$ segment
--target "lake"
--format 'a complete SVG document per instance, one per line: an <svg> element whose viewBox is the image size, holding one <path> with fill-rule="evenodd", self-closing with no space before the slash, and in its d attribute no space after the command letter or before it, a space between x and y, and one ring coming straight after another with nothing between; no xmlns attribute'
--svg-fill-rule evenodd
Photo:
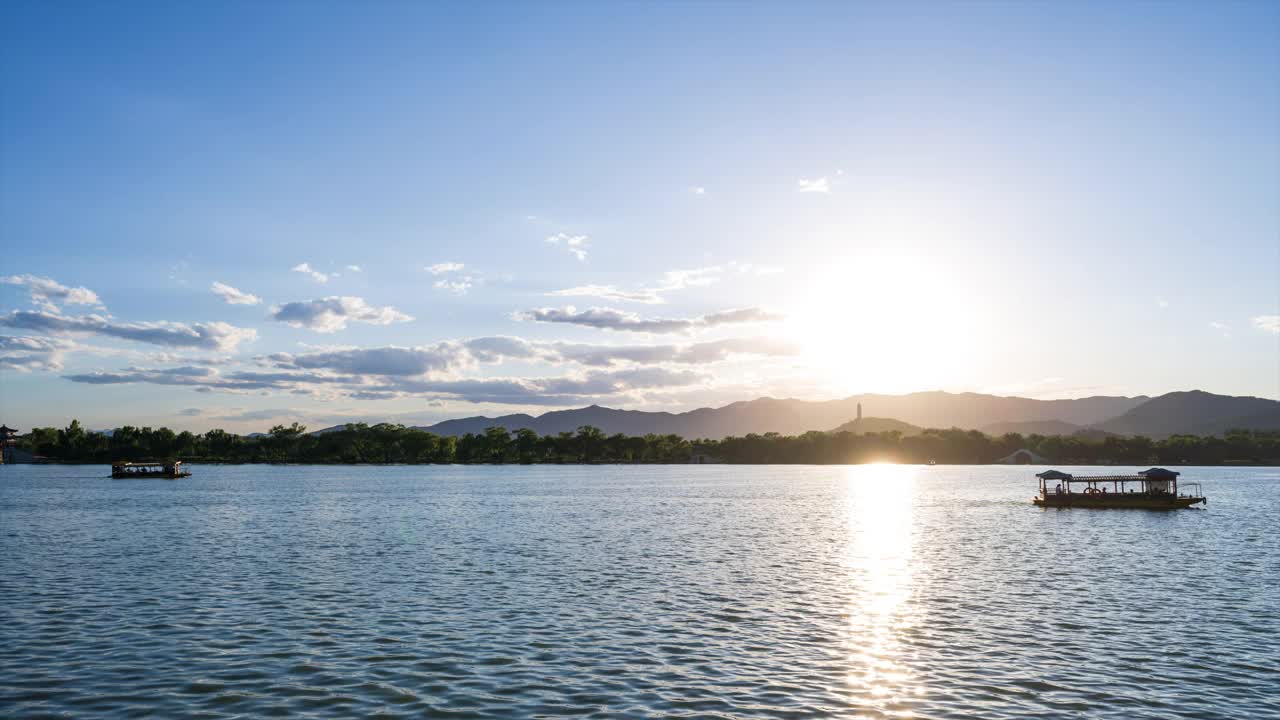
<svg viewBox="0 0 1280 720"><path fill-rule="evenodd" d="M106 466L0 466L0 717L555 717L585 717L1258 718L1280 714L1280 468L1182 468L1184 480L1202 482L1209 506L1174 512L1034 508L1035 468L873 466L418 466L414 467L196 466L188 480L111 481Z"/></svg>

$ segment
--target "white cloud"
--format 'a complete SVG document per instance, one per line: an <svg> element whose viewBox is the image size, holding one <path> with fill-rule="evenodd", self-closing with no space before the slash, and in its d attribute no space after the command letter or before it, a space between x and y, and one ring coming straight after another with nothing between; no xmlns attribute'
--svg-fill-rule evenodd
<svg viewBox="0 0 1280 720"><path fill-rule="evenodd" d="M601 285L593 284L574 287L545 293L553 297L597 297L609 300L635 302L647 304L661 304L666 302L662 293L694 287L704 287L717 283L725 271L725 267L717 265L707 267L666 271L656 285L650 287L644 286L633 289L622 289L612 285Z"/></svg>
<svg viewBox="0 0 1280 720"><path fill-rule="evenodd" d="M42 312L13 311L8 315L0 317L0 326L32 330L54 334L93 334L136 342L179 348L186 348L233 352L239 343L257 338L256 330L235 327L223 322L198 323L154 322L119 323L98 315L66 316Z"/></svg>
<svg viewBox="0 0 1280 720"><path fill-rule="evenodd" d="M141 383L190 388L200 392L220 391L234 393L260 392L271 390L294 392L309 385L320 384L331 381L306 375L273 374L245 372L235 372L224 375L216 369L186 366L160 369L132 367L116 372L103 372L99 371L67 375L63 377L73 382L96 385L131 384Z"/></svg>
<svg viewBox="0 0 1280 720"><path fill-rule="evenodd" d="M216 294L223 298L228 304L245 305L256 305L260 303L261 299L255 295L240 290L234 287L216 281L211 284L211 290Z"/></svg>
<svg viewBox="0 0 1280 720"><path fill-rule="evenodd" d="M611 285L584 285L546 293L548 296L559 297L597 297L610 300L636 302L648 304L660 304L664 302L663 298L654 290L648 289L624 290Z"/></svg>
<svg viewBox="0 0 1280 720"><path fill-rule="evenodd" d="M18 336L0 336L0 369L7 369L25 373L35 371L57 371L62 369L65 353L77 347L73 341L46 337Z"/></svg>
<svg viewBox="0 0 1280 720"><path fill-rule="evenodd" d="M364 271L361 266L353 264L346 266L346 269L352 272L360 273Z"/></svg>
<svg viewBox="0 0 1280 720"><path fill-rule="evenodd" d="M321 370L359 375L403 377L422 377L453 373L482 364L496 364L508 359L553 358L550 351L522 338L507 336L493 336L461 340L448 340L429 345L410 347L390 346L366 348L352 347L325 348L305 353L276 353L259 359L275 368L293 370Z"/></svg>
<svg viewBox="0 0 1280 720"><path fill-rule="evenodd" d="M829 194L831 190L828 178L824 176L816 179L806 179L802 178L798 180L798 192L811 192Z"/></svg>
<svg viewBox="0 0 1280 720"><path fill-rule="evenodd" d="M587 256L587 250L590 244L590 238L586 235L575 235L562 232L545 238L546 243L564 247L580 261L584 261Z"/></svg>
<svg viewBox="0 0 1280 720"><path fill-rule="evenodd" d="M0 276L0 283L26 287L33 303L44 310L56 312L59 304L86 305L104 307L96 293L84 287L69 287L49 278L25 274L24 275Z"/></svg>
<svg viewBox="0 0 1280 720"><path fill-rule="evenodd" d="M547 346L556 352L561 358L589 366L608 366L623 363L650 365L666 363L685 364L706 364L719 362L740 356L794 356L800 351L794 344L763 337L727 338L726 339L681 345L598 345L563 343L552 343Z"/></svg>
<svg viewBox="0 0 1280 720"><path fill-rule="evenodd" d="M1252 320L1254 327L1265 332L1276 334L1280 332L1280 315L1264 315L1255 317Z"/></svg>
<svg viewBox="0 0 1280 720"><path fill-rule="evenodd" d="M443 277L433 283L434 288L451 292L460 295L464 294L476 284L480 282L479 276L475 274L461 275L466 265L456 262L442 262L423 268L429 273L437 276L446 275L450 277Z"/></svg>
<svg viewBox="0 0 1280 720"><path fill-rule="evenodd" d="M1231 327L1225 323L1218 321L1213 321L1209 323L1209 327L1217 331L1225 338L1231 337Z"/></svg>
<svg viewBox="0 0 1280 720"><path fill-rule="evenodd" d="M514 313L514 319L534 322L571 324L607 330L658 333L688 332L727 324L761 322L779 320L779 316L755 307L723 311L692 318L665 319L661 318L645 319L636 314L609 308L592 308L580 311L571 306L560 309L544 308Z"/></svg>
<svg viewBox="0 0 1280 720"><path fill-rule="evenodd" d="M683 289L690 287L702 287L712 285L719 281L725 269L720 266L708 266L708 267L680 270L665 271L662 281L656 290L660 292Z"/></svg>
<svg viewBox="0 0 1280 720"><path fill-rule="evenodd" d="M1168 301L1163 297L1157 297L1156 302L1157 306L1161 309L1165 309L1169 307Z"/></svg>
<svg viewBox="0 0 1280 720"><path fill-rule="evenodd" d="M413 321L412 317L389 306L380 308L368 305L362 298L345 296L330 296L320 299L289 303L272 309L271 318L297 328L304 328L323 333L331 333L345 328L348 321L353 321L376 325L388 325L393 323Z"/></svg>
<svg viewBox="0 0 1280 720"><path fill-rule="evenodd" d="M291 271L305 274L312 278L315 282L322 283L327 283L331 276L313 269L306 261L293 267Z"/></svg>
<svg viewBox="0 0 1280 720"><path fill-rule="evenodd" d="M473 286L474 280L472 276L460 276L452 279L441 279L434 282L432 286L438 289L445 290L459 295L464 294Z"/></svg>
<svg viewBox="0 0 1280 720"><path fill-rule="evenodd" d="M705 187L699 186L694 186L689 188L689 190L692 194L701 196L706 194L706 190Z"/></svg>

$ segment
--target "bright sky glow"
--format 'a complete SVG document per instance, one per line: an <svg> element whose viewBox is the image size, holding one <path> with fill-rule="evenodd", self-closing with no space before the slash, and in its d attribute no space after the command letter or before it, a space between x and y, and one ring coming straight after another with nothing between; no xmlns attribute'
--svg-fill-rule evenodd
<svg viewBox="0 0 1280 720"><path fill-rule="evenodd" d="M0 420L22 429L79 418L91 428L127 423L251 431L296 419L316 427L359 418L420 424L451 417L590 405L678 410L768 395L826 399L858 392L985 391L1041 397L1159 393L1190 388L1280 398L1280 6L1273 3L769 4L360 4L226 3L129 6L12 2L0 7Z"/></svg>

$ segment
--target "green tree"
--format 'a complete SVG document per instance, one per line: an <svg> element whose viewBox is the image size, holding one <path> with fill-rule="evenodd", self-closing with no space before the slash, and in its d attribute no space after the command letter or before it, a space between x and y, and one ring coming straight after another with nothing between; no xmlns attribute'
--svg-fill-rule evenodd
<svg viewBox="0 0 1280 720"><path fill-rule="evenodd" d="M605 448L605 436L601 429L588 425L579 427L575 438L579 462L590 463L599 461Z"/></svg>
<svg viewBox="0 0 1280 720"><path fill-rule="evenodd" d="M536 432L527 428L516 429L514 443L518 463L532 463L539 460L540 450L539 439Z"/></svg>
<svg viewBox="0 0 1280 720"><path fill-rule="evenodd" d="M491 426L485 429L483 437L483 457L485 462L496 463L503 463L508 461L512 452L512 446L510 433L505 427L497 426Z"/></svg>

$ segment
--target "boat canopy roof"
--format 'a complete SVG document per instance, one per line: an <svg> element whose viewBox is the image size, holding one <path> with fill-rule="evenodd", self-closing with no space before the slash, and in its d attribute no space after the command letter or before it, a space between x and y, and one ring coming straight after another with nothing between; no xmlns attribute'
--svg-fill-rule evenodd
<svg viewBox="0 0 1280 720"><path fill-rule="evenodd" d="M1162 468L1152 468L1148 470L1129 475L1120 474L1085 476L1086 475L1076 476L1056 470L1050 470L1036 475L1044 480L1065 480L1071 482L1092 482L1103 481L1107 482L1122 481L1165 481L1175 479L1180 473Z"/></svg>
<svg viewBox="0 0 1280 720"><path fill-rule="evenodd" d="M170 466L180 465L182 461L145 461L141 462L117 462L113 463L113 467L147 467Z"/></svg>

